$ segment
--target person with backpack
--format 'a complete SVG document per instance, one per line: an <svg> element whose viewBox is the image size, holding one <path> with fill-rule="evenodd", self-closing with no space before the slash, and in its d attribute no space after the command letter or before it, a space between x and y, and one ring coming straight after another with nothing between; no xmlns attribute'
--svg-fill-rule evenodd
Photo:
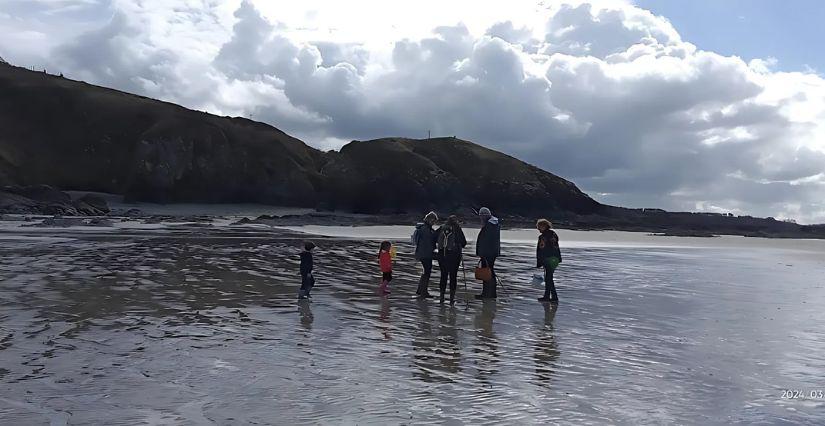
<svg viewBox="0 0 825 426"><path fill-rule="evenodd" d="M559 237L552 228L552 223L546 219L539 219L536 226L540 234L538 241L536 253L537 259L537 267L545 269L545 289L544 296L537 299L541 302L548 302L557 303L559 299L555 288L553 275L555 270L562 261L561 253L559 245Z"/></svg>
<svg viewBox="0 0 825 426"><path fill-rule="evenodd" d="M486 207L482 207L478 212L482 225L476 241L476 255L480 257L481 268L490 268L490 280L483 282L483 289L481 295L475 295L476 299L497 299L497 279L494 268L495 259L500 255L500 222L498 218L492 215L490 209Z"/></svg>
<svg viewBox="0 0 825 426"><path fill-rule="evenodd" d="M450 287L450 305L455 305L455 295L457 284L457 276L462 257L462 251L467 243L466 239L457 217L451 214L445 224L441 226L437 232L438 238L438 242L439 266L441 271L440 280L440 303L444 304L446 287L449 278Z"/></svg>
<svg viewBox="0 0 825 426"><path fill-rule="evenodd" d="M414 257L422 264L423 270L416 293L419 298L428 298L432 297L428 290L428 286L432 270L433 259L436 246L436 232L432 226L438 221L438 217L436 213L431 211L424 216L423 223L418 223L411 238L415 248Z"/></svg>

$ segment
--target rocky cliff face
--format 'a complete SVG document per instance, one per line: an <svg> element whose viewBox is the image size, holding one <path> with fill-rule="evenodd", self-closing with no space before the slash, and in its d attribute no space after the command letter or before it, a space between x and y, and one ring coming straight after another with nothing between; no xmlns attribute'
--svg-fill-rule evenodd
<svg viewBox="0 0 825 426"><path fill-rule="evenodd" d="M344 146L339 153L329 153L327 162L321 170L334 187L330 199L338 205L344 205L348 209L369 213L403 211L426 208L454 210L469 206L487 206L496 211L507 211L511 213L550 213L559 214L567 212L586 214L597 212L602 206L583 193L572 183L514 158L469 142L453 138L439 138L424 140L390 138L361 142L357 141Z"/></svg>
<svg viewBox="0 0 825 426"><path fill-rule="evenodd" d="M322 153L271 126L239 118L219 117L170 104L0 63L0 185L49 185L65 190L98 191L125 195L130 199L160 202L250 202L343 209L369 213L485 205L514 214L545 213L595 213L603 207L565 180L516 159L465 141L449 138L426 140L392 139L350 143L339 152Z"/></svg>

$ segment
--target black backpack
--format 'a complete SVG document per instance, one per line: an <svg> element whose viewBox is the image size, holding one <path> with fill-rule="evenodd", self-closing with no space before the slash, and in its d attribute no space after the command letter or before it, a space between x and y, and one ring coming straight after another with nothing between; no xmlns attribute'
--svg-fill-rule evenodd
<svg viewBox="0 0 825 426"><path fill-rule="evenodd" d="M438 242L438 246L439 252L449 251L450 252L455 252L460 251L461 248L457 239L458 238L457 234L451 227L447 227L442 230L439 234Z"/></svg>

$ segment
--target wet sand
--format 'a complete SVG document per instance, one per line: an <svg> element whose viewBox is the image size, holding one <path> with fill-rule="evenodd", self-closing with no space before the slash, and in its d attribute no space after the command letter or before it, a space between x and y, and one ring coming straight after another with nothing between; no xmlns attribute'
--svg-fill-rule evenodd
<svg viewBox="0 0 825 426"><path fill-rule="evenodd" d="M306 237L289 230L260 227L181 225L168 227L101 229L3 229L0 241L0 424L274 424L357 423L361 424L606 423L759 423L818 424L825 415L825 399L808 398L809 391L825 391L825 277L825 251L817 243L769 243L753 239L702 239L701 243L678 238L592 233L586 238L562 232L565 260L556 275L561 301L557 308L534 301L543 290L535 275L531 230L506 239L498 269L505 282L497 302L472 301L461 284L455 308L413 299L419 269L412 259L406 228L307 229L340 237L316 237L316 285L311 302L297 302L299 243ZM391 297L377 297L376 237L400 240ZM803 390L806 399L782 399L784 389ZM481 289L470 277L473 260L467 257L468 288L472 294ZM430 286L435 293L437 270Z"/></svg>

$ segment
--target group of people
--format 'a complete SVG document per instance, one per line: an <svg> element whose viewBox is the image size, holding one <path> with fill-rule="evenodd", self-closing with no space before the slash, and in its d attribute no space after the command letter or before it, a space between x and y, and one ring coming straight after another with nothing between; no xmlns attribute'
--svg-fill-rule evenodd
<svg viewBox="0 0 825 426"><path fill-rule="evenodd" d="M453 214L440 226L436 229L439 220L436 212L429 212L416 227L411 239L415 248L414 257L424 267L415 294L420 298L431 298L429 286L434 260L438 263L441 272L439 286L441 303L445 302L447 285L449 282L449 304L454 305L458 278L458 273L463 261L463 251L468 243L457 217ZM489 208L483 207L477 211L482 225L476 240L475 254L480 259L474 275L483 282L481 294L473 296L477 299L496 299L498 279L495 270L495 263L500 254L500 220L493 216ZM544 268L545 293L538 301L556 303L558 298L553 279L554 271L562 261L558 235L554 231L551 222L546 219L538 219L536 226L539 234L536 252L537 268ZM392 242L384 241L379 246L378 261L382 275L378 291L382 294L390 294L389 284L392 279L393 260L395 252ZM304 249L300 254L301 264L300 269L302 282L298 298L311 298L310 292L315 281L312 275L313 264L312 249L316 246L311 242L305 242Z"/></svg>
<svg viewBox="0 0 825 426"><path fill-rule="evenodd" d="M428 289L432 268L433 260L437 261L441 272L440 281L440 301L444 302L448 281L450 290L449 299L451 304L455 304L455 293L458 280L457 276L463 260L463 251L468 243L457 217L453 214L437 230L433 228L439 220L435 212L430 212L424 218L424 222L417 224L411 239L415 247L415 258L422 264L423 270L416 293L421 298L432 297ZM482 223L476 243L476 254L480 260L480 268L489 268L489 276L484 280L481 294L474 296L478 299L493 299L497 297L494 264L500 253L500 229L499 220L493 216L488 208L478 210Z"/></svg>

